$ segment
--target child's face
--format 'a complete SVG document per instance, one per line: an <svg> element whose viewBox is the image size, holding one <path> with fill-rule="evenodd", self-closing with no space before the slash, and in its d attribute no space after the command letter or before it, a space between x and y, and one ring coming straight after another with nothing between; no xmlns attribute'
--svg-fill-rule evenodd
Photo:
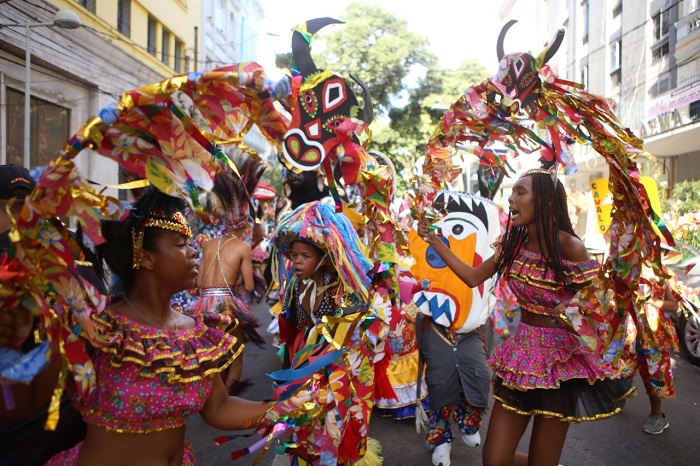
<svg viewBox="0 0 700 466"><path fill-rule="evenodd" d="M291 254L290 255L294 269L294 272L298 279L305 279L309 278L321 268L317 269L318 265L324 256L320 250L313 245L301 241L297 241L292 244Z"/></svg>

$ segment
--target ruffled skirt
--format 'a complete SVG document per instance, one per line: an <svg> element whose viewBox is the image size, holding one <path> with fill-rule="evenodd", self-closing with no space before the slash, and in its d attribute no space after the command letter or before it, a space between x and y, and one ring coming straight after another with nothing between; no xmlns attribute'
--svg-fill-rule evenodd
<svg viewBox="0 0 700 466"><path fill-rule="evenodd" d="M636 394L631 382L618 377L620 371L601 359L599 355L579 342L575 335L565 329L537 327L519 323L514 336L497 347L489 361L494 373L492 396L501 402L506 409L525 415L542 415L558 418L567 422L602 419L616 414L624 407L627 398Z"/></svg>
<svg viewBox="0 0 700 466"><path fill-rule="evenodd" d="M236 319L237 323L243 330L245 337L245 342L252 342L263 348L266 342L257 329L262 325L259 321L253 314L242 300L236 296L229 293L227 288L217 287L207 287L200 290L200 296L193 309L192 315L197 315L203 312L211 312L225 315Z"/></svg>

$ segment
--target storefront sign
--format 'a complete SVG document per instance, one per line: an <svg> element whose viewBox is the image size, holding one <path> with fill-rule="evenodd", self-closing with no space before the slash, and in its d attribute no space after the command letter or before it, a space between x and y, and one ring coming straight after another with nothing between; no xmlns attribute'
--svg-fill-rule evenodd
<svg viewBox="0 0 700 466"><path fill-rule="evenodd" d="M590 187L594 203L596 223L598 233L603 234L608 230L611 221L612 199L609 189L607 177L591 181ZM661 208L657 185L655 180L649 177L641 177L641 181L647 192L652 207L657 214L661 215Z"/></svg>

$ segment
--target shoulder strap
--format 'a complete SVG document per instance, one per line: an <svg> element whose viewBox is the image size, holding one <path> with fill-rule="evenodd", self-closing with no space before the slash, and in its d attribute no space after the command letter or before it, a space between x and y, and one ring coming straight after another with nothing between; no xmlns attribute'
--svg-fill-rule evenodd
<svg viewBox="0 0 700 466"><path fill-rule="evenodd" d="M238 237L234 236L221 243L220 238L218 247L217 252L217 260L222 278L230 294L234 296L234 294L226 278L221 261L220 252L223 246L230 241Z"/></svg>

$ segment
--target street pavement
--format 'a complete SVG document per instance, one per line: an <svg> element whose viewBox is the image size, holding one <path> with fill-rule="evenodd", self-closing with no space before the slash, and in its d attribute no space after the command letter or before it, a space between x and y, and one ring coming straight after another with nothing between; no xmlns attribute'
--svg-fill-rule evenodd
<svg viewBox="0 0 700 466"><path fill-rule="evenodd" d="M663 409L671 427L659 435L649 435L641 431L649 413L649 403L639 376L635 380L639 395L629 402L622 412L610 419L571 425L560 462L566 466L671 465L700 465L700 368L692 365L681 355L673 354L673 368L677 397L663 402ZM371 419L370 436L381 442L385 466L431 466L431 456L424 443L424 434L417 435L413 419L398 421L375 415ZM251 466L258 455L249 455L234 461L230 457L231 452L251 445L259 437L238 438L219 446L214 445L214 438L228 433L211 428L197 414L188 421L187 438L192 442L198 465L212 466L223 465ZM269 345L264 350L250 344L244 351L244 378L250 378L256 383L242 395L248 399L259 400L271 398L272 386L266 374L282 367L275 348L270 344L271 336L262 329ZM451 457L453 466L481 466L481 446L473 448L467 446L458 438L453 444ZM257 463L261 466L281 466L290 464L270 451ZM270 320L267 305L254 306L254 311L265 327ZM526 452L530 433L529 427L519 446L519 451ZM485 414L481 433L483 441L488 426L489 416Z"/></svg>

